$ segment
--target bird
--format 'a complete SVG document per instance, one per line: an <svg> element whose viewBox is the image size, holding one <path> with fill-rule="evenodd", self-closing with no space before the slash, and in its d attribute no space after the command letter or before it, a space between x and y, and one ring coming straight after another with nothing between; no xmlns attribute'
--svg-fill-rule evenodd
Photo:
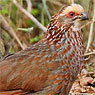
<svg viewBox="0 0 95 95"><path fill-rule="evenodd" d="M81 24L81 21L87 20L88 18L87 14L85 13L84 9L81 5L77 4L69 4L71 5L64 6L60 9L58 13L57 13L51 18L50 23L47 27L47 31L45 36L38 43L34 44L29 47L14 54L4 58L0 63L0 95L27 95L27 93L31 93L31 95L68 95L72 86L73 82L75 81L76 77L81 69L84 61L83 54L84 56L83 36L82 32L80 28Z"/></svg>

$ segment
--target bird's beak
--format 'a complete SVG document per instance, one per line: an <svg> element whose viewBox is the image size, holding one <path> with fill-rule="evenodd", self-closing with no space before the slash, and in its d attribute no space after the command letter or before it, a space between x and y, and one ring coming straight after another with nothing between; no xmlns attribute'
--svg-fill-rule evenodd
<svg viewBox="0 0 95 95"><path fill-rule="evenodd" d="M81 15L81 18L79 19L84 20L88 20L88 17L86 13L84 11Z"/></svg>

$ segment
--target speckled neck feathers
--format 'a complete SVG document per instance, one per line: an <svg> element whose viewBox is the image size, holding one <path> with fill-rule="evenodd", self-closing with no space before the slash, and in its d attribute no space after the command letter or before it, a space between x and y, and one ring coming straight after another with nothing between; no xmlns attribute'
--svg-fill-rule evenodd
<svg viewBox="0 0 95 95"><path fill-rule="evenodd" d="M70 25L60 24L62 23L58 22L58 14L56 15L54 15L51 20L51 22L48 26L47 33L46 37L48 41L54 43L55 44L56 43L60 43L61 45L62 41L66 40L65 39L65 34L67 30L68 32L68 29L72 26Z"/></svg>

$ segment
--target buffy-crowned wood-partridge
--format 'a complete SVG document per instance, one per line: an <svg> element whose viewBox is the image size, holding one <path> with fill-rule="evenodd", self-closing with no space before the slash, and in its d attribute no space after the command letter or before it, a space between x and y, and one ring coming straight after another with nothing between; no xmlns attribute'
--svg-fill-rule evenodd
<svg viewBox="0 0 95 95"><path fill-rule="evenodd" d="M81 66L83 63L83 53L82 32L81 33L79 22L82 20L86 20L87 18L87 16L84 11L83 7L78 4L72 4L62 8L58 13L53 16L52 17L50 24L48 25L47 32L46 36L39 42L26 49L16 53L6 58L1 62L0 63L0 95L20 95L27 92L32 92L32 94L30 95L68 95L68 94L73 83L77 75L80 70Z"/></svg>

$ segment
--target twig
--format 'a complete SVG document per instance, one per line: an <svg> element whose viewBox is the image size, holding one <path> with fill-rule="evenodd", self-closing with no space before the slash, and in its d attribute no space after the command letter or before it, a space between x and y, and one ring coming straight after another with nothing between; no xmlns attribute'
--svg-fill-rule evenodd
<svg viewBox="0 0 95 95"><path fill-rule="evenodd" d="M88 21L86 24L80 27L80 30L84 28L90 24L91 24L91 21Z"/></svg>
<svg viewBox="0 0 95 95"><path fill-rule="evenodd" d="M74 0L72 0L72 4L74 4Z"/></svg>
<svg viewBox="0 0 95 95"><path fill-rule="evenodd" d="M94 9L93 7L94 11L92 22L91 24L90 31L88 41L87 47L86 50L87 52L91 44L93 35L93 31L94 27L92 26L94 26L95 16L95 0L94 3Z"/></svg>
<svg viewBox="0 0 95 95"><path fill-rule="evenodd" d="M5 47L4 42L1 37L1 34L0 37L0 60L1 58L5 53Z"/></svg>
<svg viewBox="0 0 95 95"><path fill-rule="evenodd" d="M26 0L27 6L27 10L30 14L32 6L32 5L30 0Z"/></svg>
<svg viewBox="0 0 95 95"><path fill-rule="evenodd" d="M40 29L46 33L47 30L46 27L45 27L32 15L19 5L16 0L12 0L12 1L16 6L19 10L29 17Z"/></svg>
<svg viewBox="0 0 95 95"><path fill-rule="evenodd" d="M29 33L27 32L31 32L33 29L33 27L29 27L31 28L17 28L17 30L19 30Z"/></svg>
<svg viewBox="0 0 95 95"><path fill-rule="evenodd" d="M8 32L12 37L14 37L22 49L25 49L26 47L25 48L19 39L15 32L12 28L7 22L1 14L0 16L0 24L1 28Z"/></svg>
<svg viewBox="0 0 95 95"><path fill-rule="evenodd" d="M93 52L85 53L84 56L93 55L95 55L95 49Z"/></svg>
<svg viewBox="0 0 95 95"><path fill-rule="evenodd" d="M52 4L60 6L64 6L63 5L61 2L52 0L46 0Z"/></svg>
<svg viewBox="0 0 95 95"><path fill-rule="evenodd" d="M51 20L51 16L49 12L46 4L46 0L42 0L43 4L43 5L48 16L49 20Z"/></svg>

